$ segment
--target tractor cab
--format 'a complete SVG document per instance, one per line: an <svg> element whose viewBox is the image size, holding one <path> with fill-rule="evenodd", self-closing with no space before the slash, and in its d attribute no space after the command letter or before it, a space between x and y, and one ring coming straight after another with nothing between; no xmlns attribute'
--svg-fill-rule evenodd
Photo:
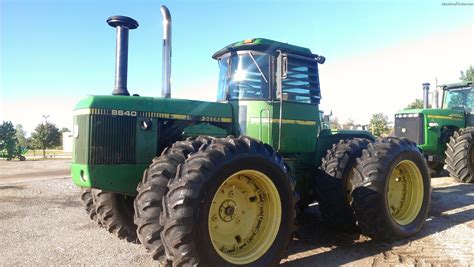
<svg viewBox="0 0 474 267"><path fill-rule="evenodd" d="M318 104L320 99L319 77L317 64L324 64L325 57L312 54L309 49L286 44L271 40L258 38L259 39L250 39L232 44L214 54L213 58L218 60L220 69L217 99L221 101L232 100L280 100L311 104Z"/></svg>
<svg viewBox="0 0 474 267"><path fill-rule="evenodd" d="M474 86L473 82L460 83L445 85L442 86L443 90L443 94L442 109L448 109L465 112L466 116L466 126L474 126Z"/></svg>
<svg viewBox="0 0 474 267"><path fill-rule="evenodd" d="M215 53L212 57L218 61L219 69L219 78L217 96L218 102L227 102L232 105L236 116L235 124L240 134L252 136L277 147L279 151L286 152L313 150L315 146L316 137L320 129L319 111L318 106L321 98L319 82L318 65L324 63L325 58L311 53L309 49L262 38L246 40L229 45ZM285 135L285 141L281 140L281 135Z"/></svg>

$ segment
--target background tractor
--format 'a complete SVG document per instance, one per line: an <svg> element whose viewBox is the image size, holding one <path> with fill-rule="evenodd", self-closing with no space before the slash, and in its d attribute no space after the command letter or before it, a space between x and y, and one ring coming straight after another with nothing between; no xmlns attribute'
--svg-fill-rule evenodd
<svg viewBox="0 0 474 267"><path fill-rule="evenodd" d="M320 118L319 105L321 97L318 68L326 59L306 48L261 38L249 39L231 44L216 52L212 57L219 62L219 79L216 103L170 98L171 17L167 8L162 5L163 25L163 84L162 97L130 96L127 86L128 31L138 27L136 20L121 16L110 17L107 22L117 30L116 71L115 87L111 96L89 96L78 103L74 111L74 149L71 170L74 183L83 188L82 198L90 217L121 238L141 242L155 259L178 266L188 265L217 266L240 265L277 265L283 257L295 227L295 216L298 211L317 201L327 222L348 229L358 226L363 233L375 239L386 240L400 239L417 233L422 227L429 208L430 182L426 164L415 143L403 138L375 139L370 133L363 131L332 131L323 127Z"/></svg>
<svg viewBox="0 0 474 267"><path fill-rule="evenodd" d="M445 85L440 86L443 91L441 108L428 108L428 99L429 83L423 84L424 92L424 109L419 109L403 110L395 115L395 135L401 137L405 137L417 143L419 148L423 151L433 175L439 175L445 165L451 176L463 182L470 183L474 182L474 86L472 81Z"/></svg>
<svg viewBox="0 0 474 267"><path fill-rule="evenodd" d="M16 146L15 142L7 143L0 141L0 158L4 158L8 160L13 160L11 159L17 158L21 161L25 161L26 159L25 155L28 151L29 150L25 147Z"/></svg>

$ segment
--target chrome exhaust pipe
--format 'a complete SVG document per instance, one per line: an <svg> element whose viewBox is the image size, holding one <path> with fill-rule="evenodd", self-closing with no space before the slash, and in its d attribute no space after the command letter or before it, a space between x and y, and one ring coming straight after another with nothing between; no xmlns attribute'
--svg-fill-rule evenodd
<svg viewBox="0 0 474 267"><path fill-rule="evenodd" d="M162 97L167 98L171 97L171 55L172 54L171 47L172 36L171 32L172 22L170 13L167 7L163 5L160 7L163 18L162 22L163 28L163 44L162 67Z"/></svg>
<svg viewBox="0 0 474 267"><path fill-rule="evenodd" d="M435 109L439 108L439 93L437 88L433 91L432 98L432 108L436 108Z"/></svg>

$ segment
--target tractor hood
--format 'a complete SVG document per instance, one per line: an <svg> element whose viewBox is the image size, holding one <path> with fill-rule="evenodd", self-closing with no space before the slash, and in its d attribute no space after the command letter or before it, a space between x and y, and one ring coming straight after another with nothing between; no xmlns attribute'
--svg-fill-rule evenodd
<svg viewBox="0 0 474 267"><path fill-rule="evenodd" d="M398 111L395 117L398 118L410 118L422 114L426 118L429 123L431 121L444 120L460 122L464 122L465 117L464 112L458 110L446 109L410 109L406 110Z"/></svg>
<svg viewBox="0 0 474 267"><path fill-rule="evenodd" d="M73 119L74 123L73 134L74 146L72 158L71 173L74 183L82 187L91 188L100 188L104 190L133 196L136 195L136 186L139 182L144 170L148 167L152 159L178 138L186 137L186 133L192 136L213 132L225 136L227 131L214 125L228 125L232 124L231 105L224 103L220 103L178 99L114 95L116 96L89 96L79 102L75 107Z"/></svg>
<svg viewBox="0 0 474 267"><path fill-rule="evenodd" d="M230 105L226 103L221 103L191 100L153 97L125 96L107 96L89 96L78 103L74 110L74 115L90 114L119 116L142 117L196 121L211 122L232 122L232 109Z"/></svg>

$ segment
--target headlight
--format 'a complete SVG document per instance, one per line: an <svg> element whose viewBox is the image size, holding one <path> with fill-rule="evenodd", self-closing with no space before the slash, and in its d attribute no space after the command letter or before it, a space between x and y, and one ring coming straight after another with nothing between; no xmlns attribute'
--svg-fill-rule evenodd
<svg viewBox="0 0 474 267"><path fill-rule="evenodd" d="M407 113L403 114L397 114L396 113L395 118L416 118L420 117L420 114L416 113Z"/></svg>

